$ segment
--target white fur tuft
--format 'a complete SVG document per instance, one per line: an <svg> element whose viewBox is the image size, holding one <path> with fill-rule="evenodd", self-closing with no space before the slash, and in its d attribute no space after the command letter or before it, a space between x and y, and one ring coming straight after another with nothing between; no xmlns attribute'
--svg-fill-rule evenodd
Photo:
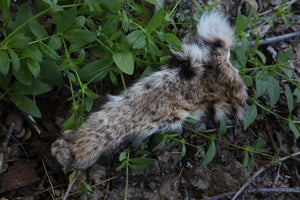
<svg viewBox="0 0 300 200"><path fill-rule="evenodd" d="M234 32L229 23L226 17L218 12L209 12L211 13L207 13L202 16L200 21L197 26L197 33L200 38L204 41L209 43L213 43L219 40L223 41L223 45L222 47L226 49L230 49L234 44Z"/></svg>

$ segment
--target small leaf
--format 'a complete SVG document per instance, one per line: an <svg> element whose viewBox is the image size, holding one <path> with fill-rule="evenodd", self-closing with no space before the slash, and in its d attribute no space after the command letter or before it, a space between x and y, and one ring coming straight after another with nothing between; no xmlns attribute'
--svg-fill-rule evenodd
<svg viewBox="0 0 300 200"><path fill-rule="evenodd" d="M146 37L144 33L140 30L136 30L132 32L126 36L128 42L133 48L138 49L145 47L146 41Z"/></svg>
<svg viewBox="0 0 300 200"><path fill-rule="evenodd" d="M29 27L31 32L37 37L42 38L44 38L48 36L48 34L45 28L40 24L36 22L32 22L34 23L29 23Z"/></svg>
<svg viewBox="0 0 300 200"><path fill-rule="evenodd" d="M128 75L132 75L134 71L134 63L133 56L131 52L121 52L119 53L114 53L113 55L113 59L118 68Z"/></svg>
<svg viewBox="0 0 300 200"><path fill-rule="evenodd" d="M255 51L256 53L260 58L265 65L266 62L266 57L265 56L261 51L257 50Z"/></svg>
<svg viewBox="0 0 300 200"><path fill-rule="evenodd" d="M267 90L270 98L270 102L271 106L274 106L277 102L280 96L280 86L278 80L277 80L273 77L272 76L268 76L267 83Z"/></svg>
<svg viewBox="0 0 300 200"><path fill-rule="evenodd" d="M42 59L42 55L39 49L34 45L27 45L27 46L23 51L23 55L24 53L25 57L31 58L33 60L37 62L40 62Z"/></svg>
<svg viewBox="0 0 300 200"><path fill-rule="evenodd" d="M113 84L116 85L118 84L118 80L116 76L113 72L114 71L110 71L109 74L110 79Z"/></svg>
<svg viewBox="0 0 300 200"><path fill-rule="evenodd" d="M40 66L41 66L40 76L42 80L53 85L57 86L61 86L63 83L62 77L62 73L59 71L59 67L55 62L51 60L43 59Z"/></svg>
<svg viewBox="0 0 300 200"><path fill-rule="evenodd" d="M100 60L96 60L89 63L85 65L80 69L79 68L78 73L79 75L81 80L89 82L89 81L93 82L97 82L103 79L107 75L108 71L111 66L113 62L112 60L108 59L104 59Z"/></svg>
<svg viewBox="0 0 300 200"><path fill-rule="evenodd" d="M29 98L18 93L14 93L12 92L8 94L13 103L21 110L33 116L34 117L40 118L41 116L41 114L38 108L34 102L30 99Z"/></svg>
<svg viewBox="0 0 300 200"><path fill-rule="evenodd" d="M159 24L163 22L164 18L164 14L165 14L163 10L161 8L160 10L156 12L149 22L146 27L146 31L147 30L150 32L155 29L156 29L156 28Z"/></svg>
<svg viewBox="0 0 300 200"><path fill-rule="evenodd" d="M75 7L72 8L68 10L63 12L62 15L53 17L54 21L57 26L57 32L59 33L64 32L71 28L76 22L76 19L77 11Z"/></svg>
<svg viewBox="0 0 300 200"><path fill-rule="evenodd" d="M20 67L20 61L18 55L11 49L10 48L9 52L12 64L13 70L18 71Z"/></svg>
<svg viewBox="0 0 300 200"><path fill-rule="evenodd" d="M25 85L21 83L18 81L14 82L11 87L11 90L17 93L24 95L38 95L43 94L52 90L53 88L53 86L49 84L45 83L39 79L38 78L34 78L31 83L30 85Z"/></svg>
<svg viewBox="0 0 300 200"><path fill-rule="evenodd" d="M285 62L283 61L286 61L290 56L292 52L292 47L293 46L289 45L289 49L284 53L280 51L277 58L278 63L281 64Z"/></svg>
<svg viewBox="0 0 300 200"><path fill-rule="evenodd" d="M49 46L45 44L42 42L38 43L40 44L40 47L42 51L46 58L53 60L57 60L61 57L56 53L56 51Z"/></svg>
<svg viewBox="0 0 300 200"><path fill-rule="evenodd" d="M186 152L186 148L185 144L182 144L181 157L182 158L185 156Z"/></svg>
<svg viewBox="0 0 300 200"><path fill-rule="evenodd" d="M32 80L32 76L30 71L28 67L26 66L24 66L23 62L19 63L21 64L20 69L17 71L13 70L13 73L17 80L18 80L22 83L28 85L30 85Z"/></svg>
<svg viewBox="0 0 300 200"><path fill-rule="evenodd" d="M227 125L225 121L223 120L220 121L220 126L219 130L217 134L217 136L220 136L226 133L227 131Z"/></svg>
<svg viewBox="0 0 300 200"><path fill-rule="evenodd" d="M259 138L256 143L255 148L256 149L261 148L263 146L263 142L262 138Z"/></svg>
<svg viewBox="0 0 300 200"><path fill-rule="evenodd" d="M52 36L48 44L50 48L51 47L54 51L55 50L59 49L62 45L62 44L61 40L59 36Z"/></svg>
<svg viewBox="0 0 300 200"><path fill-rule="evenodd" d="M250 22L251 18L250 19L247 17L243 15L239 14L238 14L236 22L236 30L237 34L242 34L243 32L248 26L251 21Z"/></svg>
<svg viewBox="0 0 300 200"><path fill-rule="evenodd" d="M8 74L10 63L9 58L6 52L5 51L1 51L0 49L0 73L4 75L4 76Z"/></svg>
<svg viewBox="0 0 300 200"><path fill-rule="evenodd" d="M257 98L263 95L267 89L267 82L263 79L260 77L256 77L255 83L256 85L256 93L255 98Z"/></svg>
<svg viewBox="0 0 300 200"><path fill-rule="evenodd" d="M159 144L157 146L158 149L161 149L165 146L166 140L164 137Z"/></svg>
<svg viewBox="0 0 300 200"><path fill-rule="evenodd" d="M27 60L27 65L33 76L36 77L39 75L40 71L40 66L38 62L34 60L30 59Z"/></svg>
<svg viewBox="0 0 300 200"><path fill-rule="evenodd" d="M83 122L83 118L81 117L75 117L75 116L74 112L64 123L63 125L63 129L64 131L66 130L70 130L76 128Z"/></svg>
<svg viewBox="0 0 300 200"><path fill-rule="evenodd" d="M288 125L291 130L294 134L296 139L298 139L300 136L300 129L298 125L296 124L291 120L289 120L289 124Z"/></svg>
<svg viewBox="0 0 300 200"><path fill-rule="evenodd" d="M212 142L209 147L206 153L202 166L204 166L208 164L210 162L211 162L215 155L216 151L216 147L214 142Z"/></svg>
<svg viewBox="0 0 300 200"><path fill-rule="evenodd" d="M148 43L148 48L150 51L152 53L157 56L160 56L161 54L161 53L158 48L156 44L151 40L149 38Z"/></svg>
<svg viewBox="0 0 300 200"><path fill-rule="evenodd" d="M126 159L127 155L127 152L123 151L119 156L119 161L121 162Z"/></svg>
<svg viewBox="0 0 300 200"><path fill-rule="evenodd" d="M285 84L285 94L287 99L287 103L290 116L291 114L293 109L294 103L293 95L291 90L288 84Z"/></svg>
<svg viewBox="0 0 300 200"><path fill-rule="evenodd" d="M245 131L248 127L249 126L254 122L257 116L257 108L255 104L254 104L250 106L246 113L244 123L244 129Z"/></svg>
<svg viewBox="0 0 300 200"><path fill-rule="evenodd" d="M27 47L28 43L32 40L28 37L24 36L24 34L22 33L17 33L11 37L6 43L6 47L7 46L10 48L15 48L22 49L26 47Z"/></svg>
<svg viewBox="0 0 300 200"><path fill-rule="evenodd" d="M243 162L242 169L246 169L249 163L249 155L248 150L245 155L244 161Z"/></svg>

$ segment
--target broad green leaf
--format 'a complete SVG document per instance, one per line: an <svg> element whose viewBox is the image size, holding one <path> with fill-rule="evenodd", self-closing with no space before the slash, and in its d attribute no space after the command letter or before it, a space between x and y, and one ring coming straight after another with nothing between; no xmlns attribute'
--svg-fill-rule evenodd
<svg viewBox="0 0 300 200"><path fill-rule="evenodd" d="M72 29L68 31L64 34L64 37L72 43L76 43L82 45L84 45L91 42L95 41L96 37L96 34L97 33L86 30L78 29Z"/></svg>
<svg viewBox="0 0 300 200"><path fill-rule="evenodd" d="M83 48L80 52L80 53L75 62L76 65L81 64L85 59L86 54L84 49Z"/></svg>
<svg viewBox="0 0 300 200"><path fill-rule="evenodd" d="M23 24L29 19L34 16L33 15L31 9L29 5L29 3L24 3L20 5L17 10L15 21L13 24L13 28L16 28Z"/></svg>
<svg viewBox="0 0 300 200"><path fill-rule="evenodd" d="M40 65L41 67L40 76L42 80L53 85L57 86L61 86L63 82L62 78L62 74L59 70L59 66L53 61L45 59L44 58Z"/></svg>
<svg viewBox="0 0 300 200"><path fill-rule="evenodd" d="M256 85L256 94L255 98L257 98L263 95L267 89L268 86L266 81L260 77L257 76L256 79L255 83Z"/></svg>
<svg viewBox="0 0 300 200"><path fill-rule="evenodd" d="M163 35L163 37L164 41L165 41L176 50L180 49L181 47L181 43L179 39L178 39L176 35L169 33L167 33Z"/></svg>
<svg viewBox="0 0 300 200"><path fill-rule="evenodd" d="M243 33L243 32L248 26L251 21L251 17L250 19L247 17L243 15L239 14L237 17L236 24L236 30L237 34L239 34Z"/></svg>
<svg viewBox="0 0 300 200"><path fill-rule="evenodd" d="M141 31L140 30L136 30L127 35L127 40L130 46L131 44L133 48L138 49L144 48L146 44L146 38L145 34Z"/></svg>
<svg viewBox="0 0 300 200"><path fill-rule="evenodd" d="M202 166L204 166L211 162L215 155L216 151L216 147L214 142L212 142L209 147L206 153Z"/></svg>
<svg viewBox="0 0 300 200"><path fill-rule="evenodd" d="M292 47L293 46L289 45L289 49L284 53L280 51L277 58L278 63L281 64L285 62L290 56L292 52Z"/></svg>
<svg viewBox="0 0 300 200"><path fill-rule="evenodd" d="M28 37L24 36L24 34L22 33L17 33L11 37L6 43L6 47L7 46L10 48L15 48L22 49L28 46L26 45L32 40Z"/></svg>
<svg viewBox="0 0 300 200"><path fill-rule="evenodd" d="M0 73L4 75L4 76L8 74L10 63L9 58L6 52L1 50L0 51Z"/></svg>
<svg viewBox="0 0 300 200"><path fill-rule="evenodd" d="M90 112L92 108L93 104L93 98L88 97L84 99L84 105L87 112Z"/></svg>
<svg viewBox="0 0 300 200"><path fill-rule="evenodd" d="M23 55L24 53L25 57L31 58L29 59L33 60L37 62L40 62L42 59L42 55L39 49L34 45L29 45L23 50Z"/></svg>
<svg viewBox="0 0 300 200"><path fill-rule="evenodd" d="M248 127L249 126L254 122L257 116L257 108L255 104L254 104L250 106L246 113L244 121L244 129L245 131Z"/></svg>
<svg viewBox="0 0 300 200"><path fill-rule="evenodd" d="M115 13L121 9L121 0L100 0L101 4L105 5L111 12Z"/></svg>
<svg viewBox="0 0 300 200"><path fill-rule="evenodd" d="M300 89L298 88L296 88L293 93L297 98L300 102Z"/></svg>
<svg viewBox="0 0 300 200"><path fill-rule="evenodd" d="M11 49L10 48L9 52L12 64L13 70L18 71L20 67L20 61L18 55Z"/></svg>
<svg viewBox="0 0 300 200"><path fill-rule="evenodd" d="M22 62L20 64L20 69L17 71L13 70L13 73L17 80L18 80L22 83L28 85L30 85L32 80L32 76L30 71L28 67L24 65L26 64Z"/></svg>
<svg viewBox="0 0 300 200"><path fill-rule="evenodd" d="M280 96L280 86L278 80L277 80L273 77L272 76L268 76L267 83L267 90L270 98L270 102L271 106L274 106L277 102Z"/></svg>
<svg viewBox="0 0 300 200"><path fill-rule="evenodd" d="M93 82L97 82L103 79L107 74L113 62L112 60L108 59L104 59L102 60L96 60L89 63L85 65L80 69L79 68L78 73L79 75L81 80L84 81L89 82L89 81Z"/></svg>
<svg viewBox="0 0 300 200"><path fill-rule="evenodd" d="M294 103L293 94L288 84L285 84L285 94L287 99L287 103L289 112L289 114L291 114L293 109Z"/></svg>
<svg viewBox="0 0 300 200"><path fill-rule="evenodd" d="M289 120L289 125L288 123L289 127L294 134L297 140L300 136L300 129L298 125L291 120Z"/></svg>
<svg viewBox="0 0 300 200"><path fill-rule="evenodd" d="M44 38L48 36L48 34L45 28L40 24L36 22L32 22L34 23L29 23L29 27L31 32L37 37L42 38Z"/></svg>
<svg viewBox="0 0 300 200"><path fill-rule="evenodd" d="M134 71L134 63L133 56L131 52L121 52L119 53L114 53L113 55L113 59L118 68L128 75L132 75Z"/></svg>
<svg viewBox="0 0 300 200"><path fill-rule="evenodd" d="M21 83L18 81L16 81L12 84L11 89L13 91L20 94L25 95L38 95L43 94L52 90L53 88L53 86L44 82L37 78L34 78L31 83L30 85L25 85Z"/></svg>
<svg viewBox="0 0 300 200"><path fill-rule="evenodd" d="M295 72L293 71L294 70L289 67L284 65L279 67L281 68L280 69L287 75L290 80Z"/></svg>
<svg viewBox="0 0 300 200"><path fill-rule="evenodd" d="M56 51L49 46L45 44L42 42L38 43L40 44L41 51L42 51L46 58L53 60L57 60L61 57L56 53Z"/></svg>
<svg viewBox="0 0 300 200"><path fill-rule="evenodd" d="M39 75L40 71L40 66L38 62L34 60L30 59L27 60L27 65L33 76L36 77Z"/></svg>
<svg viewBox="0 0 300 200"><path fill-rule="evenodd" d="M165 14L163 10L161 8L159 11L155 13L155 14L151 19L147 25L146 27L147 33L148 31L150 32L155 29L156 29L156 28L159 24L163 22L164 18L164 14Z"/></svg>
<svg viewBox="0 0 300 200"><path fill-rule="evenodd" d="M55 23L57 26L57 32L60 33L64 32L71 28L76 22L76 19L77 11L75 7L74 7L70 9L66 11L65 11L59 16L54 16L53 19Z"/></svg>
<svg viewBox="0 0 300 200"><path fill-rule="evenodd" d="M150 51L152 53L157 56L160 56L161 54L161 53L158 48L156 44L151 40L149 38L148 43L148 48Z"/></svg>
<svg viewBox="0 0 300 200"><path fill-rule="evenodd" d="M249 154L250 153L246 152L242 167L242 169L246 169L249 163Z"/></svg>
<svg viewBox="0 0 300 200"><path fill-rule="evenodd" d="M220 136L226 133L227 131L227 125L225 121L223 120L221 120L220 123L220 127L218 131L217 136Z"/></svg>
<svg viewBox="0 0 300 200"><path fill-rule="evenodd" d="M118 84L118 80L116 76L113 72L114 71L110 71L109 74L110 79L113 84L116 85Z"/></svg>
<svg viewBox="0 0 300 200"><path fill-rule="evenodd" d="M50 48L51 47L54 51L55 50L59 49L62 45L62 44L61 40L59 36L52 36L48 44Z"/></svg>
<svg viewBox="0 0 300 200"><path fill-rule="evenodd" d="M16 93L10 92L9 95L10 98L15 105L21 110L33 116L34 117L40 118L41 116L41 114L38 108L34 102L32 100L25 96L18 93Z"/></svg>

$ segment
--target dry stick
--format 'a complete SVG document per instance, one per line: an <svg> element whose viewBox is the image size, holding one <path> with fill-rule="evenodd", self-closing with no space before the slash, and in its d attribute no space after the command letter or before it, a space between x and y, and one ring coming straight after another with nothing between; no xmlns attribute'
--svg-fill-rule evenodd
<svg viewBox="0 0 300 200"><path fill-rule="evenodd" d="M63 200L67 200L67 198L73 185L75 182L78 176L78 172L76 169L74 177L70 184L69 183L68 188L64 196Z"/></svg>
<svg viewBox="0 0 300 200"><path fill-rule="evenodd" d="M259 16L260 17L264 15L272 12L276 10L282 6L279 6L281 5L277 6L271 9L264 12L259 13L258 17ZM296 2L296 0L294 0L287 2L284 6L283 4L284 7L290 4L292 4Z"/></svg>
<svg viewBox="0 0 300 200"><path fill-rule="evenodd" d="M46 174L48 180L51 187L52 194L53 200L55 198L55 194L53 185L51 181L47 170L43 159L42 158L42 162L44 170Z"/></svg>
<svg viewBox="0 0 300 200"><path fill-rule="evenodd" d="M0 159L0 173L1 173L3 165L4 159L4 155L7 149L9 141L10 138L15 125L13 124L15 123L10 123L9 130L8 128L7 134L5 140L3 144L3 150L2 155Z"/></svg>
<svg viewBox="0 0 300 200"><path fill-rule="evenodd" d="M233 200L235 200L244 189L259 175L266 169L269 167L269 166L267 167L263 167L252 176L238 191L234 196L232 199ZM297 152L289 156L286 156L280 159L280 162L282 162L290 158L300 155L300 151L298 152Z"/></svg>
<svg viewBox="0 0 300 200"><path fill-rule="evenodd" d="M264 45L269 44L271 43L280 41L289 39L295 37L300 37L300 31L298 31L291 33L287 34L274 37L265 39L263 40L259 40L259 45ZM251 47L255 46L256 41L252 41L250 45Z"/></svg>
<svg viewBox="0 0 300 200"><path fill-rule="evenodd" d="M254 193L271 192L277 192L294 193L300 193L300 188L260 188L256 189L253 189L245 191L247 193ZM229 192L227 193L226 193L212 197L207 198L204 200L216 200L228 198L234 194L236 192Z"/></svg>

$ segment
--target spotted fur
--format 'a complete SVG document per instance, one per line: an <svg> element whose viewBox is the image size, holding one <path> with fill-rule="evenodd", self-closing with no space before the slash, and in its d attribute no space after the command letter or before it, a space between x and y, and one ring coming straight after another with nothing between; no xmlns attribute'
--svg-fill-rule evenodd
<svg viewBox="0 0 300 200"><path fill-rule="evenodd" d="M109 96L108 102L102 106L101 110L90 114L82 125L77 129L65 131L62 139L57 140L52 146L52 153L63 166L69 166L84 169L92 165L103 155L116 149L123 145L137 145L146 138L158 131L180 131L182 124L188 116L200 120L210 120L243 121L247 97L246 88L237 71L231 64L229 60L229 52L234 43L234 33L225 17L214 11L203 16L198 24L196 37L190 41L184 40L181 51L174 52L171 58L161 71L155 72L140 80L131 87L118 96Z"/></svg>

